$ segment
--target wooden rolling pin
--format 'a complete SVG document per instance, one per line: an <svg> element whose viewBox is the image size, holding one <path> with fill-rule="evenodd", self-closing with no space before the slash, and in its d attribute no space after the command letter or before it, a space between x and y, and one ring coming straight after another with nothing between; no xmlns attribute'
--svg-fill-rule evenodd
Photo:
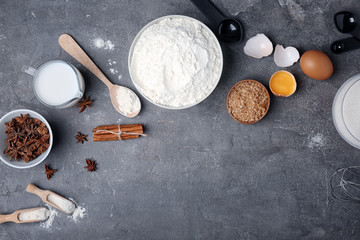
<svg viewBox="0 0 360 240"><path fill-rule="evenodd" d="M105 125L99 126L93 129L92 132L94 133L93 142L102 141L125 140L130 139L138 138L141 136L139 135L144 135L143 132L143 125L141 124L133 124L131 125L120 125L120 128L121 134L119 134L119 125Z"/></svg>
<svg viewBox="0 0 360 240"><path fill-rule="evenodd" d="M39 209L46 208L44 207L40 207L36 208L24 209L18 210L16 211L11 214L7 214L1 215L0 213L0 224L7 222L22 223L38 222L46 220L47 219L37 219L24 221L20 221L19 219L19 215L22 213L34 211Z"/></svg>

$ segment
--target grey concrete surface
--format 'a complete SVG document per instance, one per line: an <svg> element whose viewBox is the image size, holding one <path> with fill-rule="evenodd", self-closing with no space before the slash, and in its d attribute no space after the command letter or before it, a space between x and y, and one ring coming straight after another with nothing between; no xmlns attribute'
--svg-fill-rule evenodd
<svg viewBox="0 0 360 240"><path fill-rule="evenodd" d="M28 183L33 182L42 188L49 189L71 198L86 209L86 216L77 222L59 212L51 227L46 230L37 223L21 225L10 223L0 225L0 239L263 239L360 239L359 205L336 201L329 193L328 182L336 168L359 165L360 151L347 144L337 133L332 121L331 108L336 91L345 80L359 72L360 50L334 56L328 49L332 41L348 37L336 31L332 18L335 12L345 9L354 9L350 1L330 0L325 1L295 0L262 1L258 0L218 0L214 1L225 14L236 17L243 22L247 39L258 33L265 33L274 43L297 47L301 53L310 49L320 49L327 53L334 62L335 74L327 81L312 80L303 74L298 63L287 69L297 77L298 89L292 97L282 99L272 96L269 114L255 125L241 125L230 118L225 105L227 91L239 80L250 78L258 80L267 86L270 77L277 69L272 56L259 60L245 56L242 49L245 41L235 44L222 44L224 59L223 75L215 91L202 103L189 109L178 111L165 110L151 104L141 97L143 108L139 116L133 119L125 119L113 109L105 86L59 47L57 40L62 33L70 33L114 83L122 84L135 90L128 73L127 58L130 45L137 32L151 20L165 15L179 14L193 17L212 27L211 23L187 0L88 1L72 0L42 1L1 0L0 8L0 115L19 108L33 109L43 115L52 126L55 138L54 147L45 163L58 170L50 181L46 180L43 164L27 170L17 170L0 163L0 213L10 213L20 208L43 206L39 198L24 191ZM79 114L76 107L60 110L48 109L36 99L31 88L31 78L20 70L24 64L36 67L50 59L63 59L77 66L86 79L86 91L95 101L92 107ZM93 143L91 129L99 125L116 123L120 119L122 124L143 123L148 136L128 141ZM113 50L96 48L93 41L97 38L107 39L115 45ZM92 174L84 170L85 158L96 159L99 169ZM73 137L78 130L89 135L89 142L76 145Z"/></svg>

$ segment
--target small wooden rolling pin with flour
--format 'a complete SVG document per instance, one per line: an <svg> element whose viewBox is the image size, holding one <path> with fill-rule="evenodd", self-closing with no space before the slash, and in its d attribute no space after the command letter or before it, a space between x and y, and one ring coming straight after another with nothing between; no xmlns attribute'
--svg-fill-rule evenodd
<svg viewBox="0 0 360 240"><path fill-rule="evenodd" d="M143 133L143 125L141 124L134 124L130 125L105 125L99 126L93 129L92 131L94 134L93 140L94 142L103 141L124 140L138 138L141 136L145 136L147 135Z"/></svg>

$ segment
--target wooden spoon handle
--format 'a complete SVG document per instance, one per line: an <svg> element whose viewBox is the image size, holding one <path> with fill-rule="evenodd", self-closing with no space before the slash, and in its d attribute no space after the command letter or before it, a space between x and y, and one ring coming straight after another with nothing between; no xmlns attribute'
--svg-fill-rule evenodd
<svg viewBox="0 0 360 240"><path fill-rule="evenodd" d="M7 222L15 222L14 219L14 214L7 214L5 215L0 215L0 224Z"/></svg>
<svg viewBox="0 0 360 240"><path fill-rule="evenodd" d="M27 192L32 193L38 196L45 202L47 202L47 199L48 191L43 190L34 185L35 184L29 183L26 189Z"/></svg>
<svg viewBox="0 0 360 240"><path fill-rule="evenodd" d="M85 67L96 76L109 88L113 85L101 71L85 52L71 36L67 34L62 34L59 38L59 43L62 48L68 53Z"/></svg>

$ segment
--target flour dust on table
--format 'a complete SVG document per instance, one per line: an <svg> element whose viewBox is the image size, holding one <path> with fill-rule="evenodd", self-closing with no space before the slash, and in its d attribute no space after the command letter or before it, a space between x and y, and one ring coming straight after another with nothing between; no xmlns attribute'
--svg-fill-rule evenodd
<svg viewBox="0 0 360 240"><path fill-rule="evenodd" d="M117 74L118 72L119 71L113 68L111 68L109 69L112 74Z"/></svg>
<svg viewBox="0 0 360 240"><path fill-rule="evenodd" d="M108 59L108 65L111 66L116 64L117 62L110 59Z"/></svg>
<svg viewBox="0 0 360 240"><path fill-rule="evenodd" d="M85 218L84 217L86 214L86 208L81 206L77 206L72 215L67 217L70 218L74 221L78 223L79 219Z"/></svg>
<svg viewBox="0 0 360 240"><path fill-rule="evenodd" d="M86 212L86 208L77 204L76 204L74 200L70 198L70 201L74 202L76 206L76 207L72 214L67 217L67 219L71 219L72 220L76 223L78 223L80 219L82 219L87 215ZM45 221L40 223L40 227L47 228L51 228L56 216L58 215L58 211L51 206L49 205L46 206L51 210L48 210L48 219Z"/></svg>
<svg viewBox="0 0 360 240"><path fill-rule="evenodd" d="M105 40L101 38L97 38L93 40L93 44L96 48L100 49L109 50L114 50L114 46L116 46L109 40Z"/></svg>
<svg viewBox="0 0 360 240"><path fill-rule="evenodd" d="M55 209L51 209L51 207L49 204L48 206L50 209L48 215L48 219L44 222L40 223L40 226L44 228L50 228L52 225L55 218L55 217L58 213Z"/></svg>
<svg viewBox="0 0 360 240"><path fill-rule="evenodd" d="M325 146L327 142L327 140L325 136L321 133L311 133L311 134L308 138L308 142L307 146L312 149L317 148L321 148Z"/></svg>

